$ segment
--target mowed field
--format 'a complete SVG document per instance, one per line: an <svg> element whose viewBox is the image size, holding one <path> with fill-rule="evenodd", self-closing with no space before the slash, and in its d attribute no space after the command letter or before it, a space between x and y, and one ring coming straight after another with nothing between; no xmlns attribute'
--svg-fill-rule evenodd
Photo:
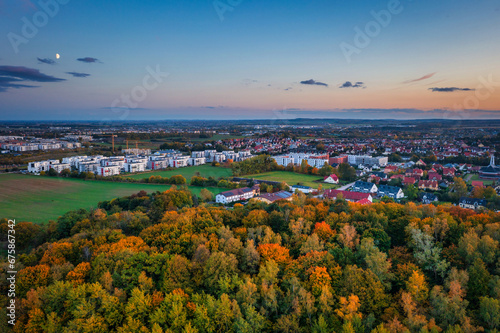
<svg viewBox="0 0 500 333"><path fill-rule="evenodd" d="M55 178L15 174L2 174L0 178L0 218L16 219L16 221L27 221L40 223L56 219L68 211L82 208L89 209L97 206L100 201L109 200L118 197L128 196L143 190L149 193L157 191L164 191L170 188L170 185L141 184L134 184L99 181L87 181L75 179ZM208 188L212 193L217 194L228 189ZM188 187L192 192L198 195L202 188L198 187Z"/></svg>
<svg viewBox="0 0 500 333"><path fill-rule="evenodd" d="M493 180L489 180L481 179L478 174L474 174L469 180L468 182L470 185L472 181L482 181L485 186L490 186L492 185L494 181Z"/></svg>
<svg viewBox="0 0 500 333"><path fill-rule="evenodd" d="M321 184L323 189L335 188L338 187L337 185L325 183L321 176L307 175L284 171L274 171L272 172L242 176L244 178L252 178L262 180L285 182L289 185L295 185L301 183L306 186L317 188Z"/></svg>
<svg viewBox="0 0 500 333"><path fill-rule="evenodd" d="M211 176L217 179L221 177L231 177L232 173L231 169L227 168L219 167L214 167L208 164L209 165L204 165L189 167L179 168L174 170L154 171L134 174L126 175L126 177L137 179L149 178L149 177L153 176L170 177L176 175L181 175L185 177L189 183L190 179L198 172L199 172L201 176L207 178Z"/></svg>

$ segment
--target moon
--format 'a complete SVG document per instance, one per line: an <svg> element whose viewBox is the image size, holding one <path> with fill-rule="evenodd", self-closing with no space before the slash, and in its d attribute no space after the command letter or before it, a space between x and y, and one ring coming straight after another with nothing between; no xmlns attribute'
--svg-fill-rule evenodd
<svg viewBox="0 0 500 333"><path fill-rule="evenodd" d="M56 59L59 59L60 58L60 54L57 53L56 55Z"/></svg>

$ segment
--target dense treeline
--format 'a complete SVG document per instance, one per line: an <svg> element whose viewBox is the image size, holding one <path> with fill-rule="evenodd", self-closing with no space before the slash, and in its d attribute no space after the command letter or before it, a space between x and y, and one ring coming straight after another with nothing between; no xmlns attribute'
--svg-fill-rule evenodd
<svg viewBox="0 0 500 333"><path fill-rule="evenodd" d="M495 332L500 326L500 213L478 213L452 206L443 206L385 203L362 206L341 200L324 202L296 194L291 202L237 204L231 211L222 207L196 204L189 191L172 189L165 192L148 195L143 193L100 203L98 209L73 211L46 225L40 226L29 223L18 223L16 229L18 256L17 295L17 322L13 329L1 321L0 331L29 332L378 332ZM4 260L0 298L3 315L8 301ZM7 221L1 221L1 235L6 235Z"/></svg>
<svg viewBox="0 0 500 333"><path fill-rule="evenodd" d="M284 168L279 166L276 162L271 156L263 154L240 162L231 163L231 168L234 176L238 177L238 176L263 173L277 170L281 170Z"/></svg>

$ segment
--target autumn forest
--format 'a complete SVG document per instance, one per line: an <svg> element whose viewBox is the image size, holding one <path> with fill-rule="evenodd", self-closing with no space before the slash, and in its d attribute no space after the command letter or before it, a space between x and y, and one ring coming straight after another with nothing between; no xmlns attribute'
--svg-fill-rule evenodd
<svg viewBox="0 0 500 333"><path fill-rule="evenodd" d="M363 206L342 200L324 201L296 194L291 201L279 201L269 205L255 201L229 208L199 203L186 188L174 188L148 195L144 192L100 203L98 209L73 211L43 225L25 222L16 225L18 259L17 290L17 321L14 327L0 320L1 332L155 332L357 332L451 332L498 332L500 325L500 214L493 212L482 213L447 205L428 205L381 203ZM7 261L3 260L0 298L2 317L6 318L7 294L6 269ZM0 222L1 235L7 235L7 219Z"/></svg>

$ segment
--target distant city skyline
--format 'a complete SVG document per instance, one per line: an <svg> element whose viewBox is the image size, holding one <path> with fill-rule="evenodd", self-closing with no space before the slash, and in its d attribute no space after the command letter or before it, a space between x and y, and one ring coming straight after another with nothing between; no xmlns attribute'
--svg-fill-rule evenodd
<svg viewBox="0 0 500 333"><path fill-rule="evenodd" d="M420 1L403 0L367 1L289 1L285 4L260 0L172 1L139 1L105 2L70 0L0 1L0 120L88 120L251 119L333 118L354 119L500 119L500 2L493 0L474 2L462 0Z"/></svg>

